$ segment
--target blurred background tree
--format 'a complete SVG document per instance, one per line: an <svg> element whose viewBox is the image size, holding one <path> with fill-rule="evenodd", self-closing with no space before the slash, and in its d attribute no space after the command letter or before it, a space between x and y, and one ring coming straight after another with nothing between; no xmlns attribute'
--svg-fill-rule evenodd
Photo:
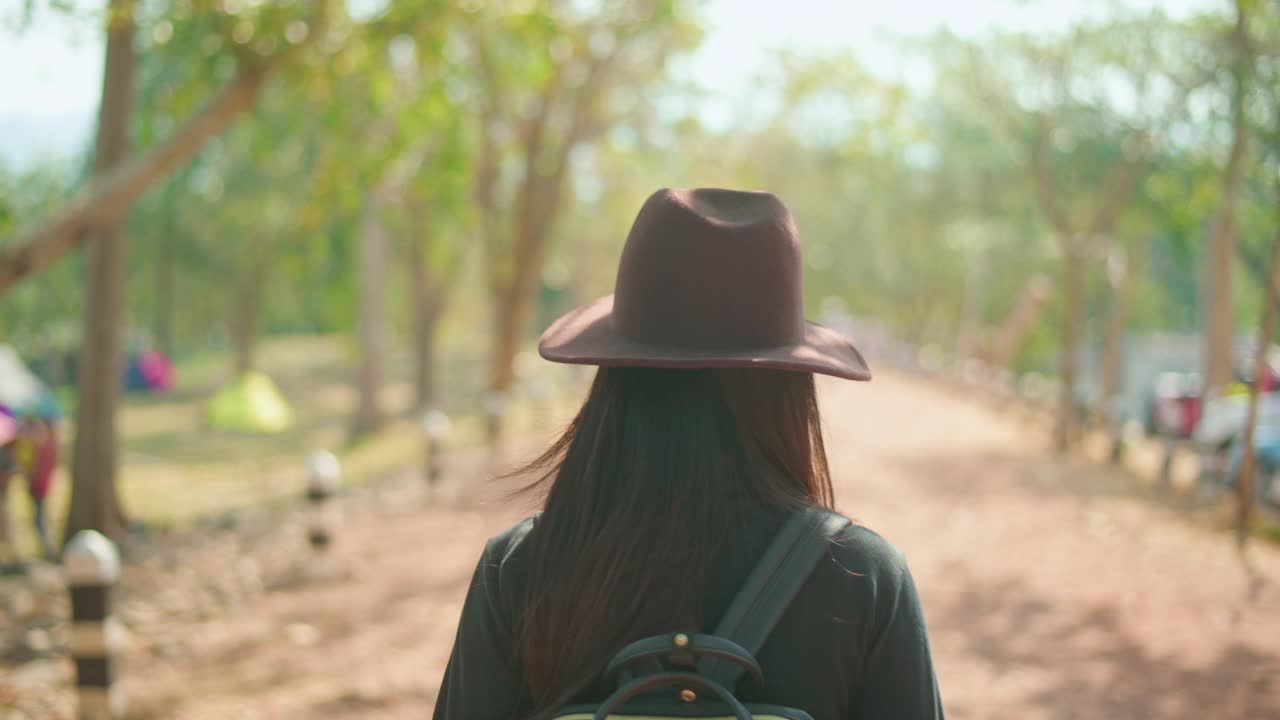
<svg viewBox="0 0 1280 720"><path fill-rule="evenodd" d="M111 38L96 148L81 156L0 169L0 333L27 357L78 349L74 499L68 531L91 526L119 534L125 515L114 498L119 382L126 350L152 346L178 359L225 351L225 382L262 369L260 338L321 334L346 338L352 437L374 436L401 412L507 402L520 393L536 326L610 288L618 252L638 204L658 186L723 185L774 190L790 204L806 241L807 287L812 314L843 308L915 343L932 343L1018 371L1036 370L1061 379L1056 444L1068 447L1084 410L1108 416L1125 337L1146 331L1201 332L1209 389L1230 380L1232 343L1259 315L1275 216L1269 183L1279 162L1270 134L1280 65L1280 11L1262 0L1223 0L1180 15L1115 7L1049 32L938 33L902 39L891 51L904 72L887 74L867 53L790 47L742 65L761 68L726 123L709 123L700 105L721 89L692 87L683 70L708 30L703 3L686 0L344 2L340 0L115 0L106 13L74 4L28 0L4 19L20 34L41 14L63 13ZM387 388L401 381L413 388L407 402Z"/></svg>

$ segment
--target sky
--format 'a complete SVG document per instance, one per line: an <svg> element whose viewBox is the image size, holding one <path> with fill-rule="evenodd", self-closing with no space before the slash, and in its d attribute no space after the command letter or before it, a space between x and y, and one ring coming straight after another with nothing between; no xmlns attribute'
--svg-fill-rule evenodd
<svg viewBox="0 0 1280 720"><path fill-rule="evenodd" d="M707 124L717 127L727 126L752 90L753 78L768 60L771 50L784 48L814 52L852 50L873 73L910 80L910 70L893 49L893 38L924 35L944 26L961 35L978 35L996 29L1051 30L1068 26L1073 20L1107 13L1116 4L1111 0L923 0L907 1L864 0L709 0L703 14L708 28L698 53L676 67L681 76L709 90L697 111ZM0 160L23 166L47 157L64 157L78 152L87 140L99 99L102 67L102 39L92 25L63 18L44 18L18 38L0 29L0 128ZM1214 0L1129 0L1128 7L1145 8L1158 4L1174 15L1215 4ZM0 0L0 18L6 15L6 5L20 0ZM360 6L378 0L349 0ZM85 5L99 4L93 0L82 0Z"/></svg>

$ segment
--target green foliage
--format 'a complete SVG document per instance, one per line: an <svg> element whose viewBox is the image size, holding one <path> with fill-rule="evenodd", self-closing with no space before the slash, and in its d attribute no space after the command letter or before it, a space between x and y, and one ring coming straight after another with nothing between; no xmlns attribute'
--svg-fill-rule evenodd
<svg viewBox="0 0 1280 720"><path fill-rule="evenodd" d="M610 289L617 253L639 202L657 187L713 184L772 189L789 202L805 237L810 310L832 298L913 338L947 343L956 338L968 296L983 327L996 327L1012 310L1029 279L1040 272L1057 278L1062 250L1027 168L1042 136L1056 198L1072 225L1085 226L1111 194L1107 177L1121 160L1137 158L1135 191L1090 252L1087 343L1097 344L1109 302L1103 255L1117 247L1143 250L1130 324L1133 331L1197 329L1207 224L1218 206L1223 158L1229 141L1230 17L1226 7L1183 20L1121 12L1049 36L1001 35L971 41L940 33L910 45L911 59L927 61L931 83L909 85L879 77L848 52L821 57L797 48L779 53L760 85L780 106L722 134L663 108L689 104L688 90L669 66L701 38L694 4L674 1L577 3L389 2L355 18L341 1L143 0L135 15L141 41L134 138L139 149L161 142L235 73L287 56L252 114L143 199L130 217L130 304L133 324L168 336L180 352L226 343L227 325L246 289L262 285L262 326L266 332L349 331L354 324L356 250L362 213L372 207L392 237L397 265L422 261L433 288L457 283L487 220L498 227L486 265L503 266L512 259L514 221L526 179L564 175L562 209L539 285L543 318ZM1249 326L1259 306L1256 266L1275 237L1276 115L1280 106L1280 19L1255 2L1251 39L1258 54L1247 112L1252 139L1239 218L1239 320ZM0 328L8 340L25 343L74 325L83 299L77 259L59 266L0 300ZM68 196L84 178L82 164L0 175L0 241ZM1018 359L1024 367L1051 367L1057 354L1062 307L1055 301ZM493 218L479 213L475 191L487 147L496 154ZM601 57L615 55L599 93L581 102L585 69ZM20 29L33 13L63 10L60 3L25 1L4 19ZM578 137L567 136L579 104L590 119ZM527 197L535 208L556 198L546 187ZM543 115L541 145L530 145L531 127ZM392 313L409 316L401 292ZM468 307L483 294L470 287ZM407 282L397 273L388 292Z"/></svg>
<svg viewBox="0 0 1280 720"><path fill-rule="evenodd" d="M66 343L68 332L81 306L82 300L79 287L79 260L55 268L36 283L21 286L5 297L0 315L0 341L33 348ZM18 174L0 165L0 238L32 216L39 216L66 199L68 186L73 175L70 167L45 165Z"/></svg>

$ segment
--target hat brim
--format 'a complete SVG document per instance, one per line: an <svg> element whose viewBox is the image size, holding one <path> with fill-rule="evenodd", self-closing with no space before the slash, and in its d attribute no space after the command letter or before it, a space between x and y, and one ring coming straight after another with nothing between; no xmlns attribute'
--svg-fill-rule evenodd
<svg viewBox="0 0 1280 720"><path fill-rule="evenodd" d="M817 373L858 381L870 381L871 372L862 355L847 337L839 331L808 321L803 339L795 344L761 348L708 348L663 346L639 342L624 337L617 331L613 316L613 296L609 295L578 308L558 319L544 333L539 344L539 354L547 360L559 363L607 366L691 369L704 368L754 368Z"/></svg>

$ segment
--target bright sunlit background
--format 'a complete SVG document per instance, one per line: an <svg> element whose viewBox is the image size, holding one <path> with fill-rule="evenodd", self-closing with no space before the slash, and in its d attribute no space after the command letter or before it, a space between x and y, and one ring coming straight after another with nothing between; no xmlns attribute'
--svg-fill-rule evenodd
<svg viewBox="0 0 1280 720"><path fill-rule="evenodd" d="M905 39L923 37L942 27L971 38L995 30L1056 31L1080 20L1101 18L1121 5L1113 0L1082 0L1071 2L1041 2L1033 0L975 0L964 2L885 3L862 0L793 0L782 4L753 0L709 0L702 12L706 34L701 47L689 58L679 61L678 79L694 83L705 91L696 112L712 127L723 129L774 109L769 97L761 98L755 79L770 68L772 54L780 50L816 54L853 50L866 67L880 76L921 85L930 82L929 64L902 51ZM12 163L28 164L41 157L62 156L87 143L101 90L102 38L94 23L47 14L20 35L7 34L0 46L0 64L8 91L0 96L0 153ZM1171 15L1180 16L1213 5L1207 0L1140 0L1122 4L1131 8L1162 8ZM354 0L348 4L361 14L384 3L379 0ZM99 4L81 0L79 6L88 9Z"/></svg>
<svg viewBox="0 0 1280 720"><path fill-rule="evenodd" d="M1280 5L1274 0L971 0L904 2L857 0L0 0L0 719L73 717L72 625L57 556L68 537L99 530L126 555L117 611L131 638L117 672L131 700L127 718L427 717L479 547L530 508L496 477L543 446L576 410L593 370L542 363L535 350L539 331L565 312L612 291L619 254L638 207L657 188L715 186L775 191L793 213L803 241L807 315L850 333L875 371L871 384L818 384L839 508L891 539L909 558L924 600L948 717L961 720L1104 718L1251 720L1280 717L1280 359L1274 340L1280 216ZM348 516L329 552L307 542L342 512ZM336 475L340 489L329 510L305 500Z"/></svg>

